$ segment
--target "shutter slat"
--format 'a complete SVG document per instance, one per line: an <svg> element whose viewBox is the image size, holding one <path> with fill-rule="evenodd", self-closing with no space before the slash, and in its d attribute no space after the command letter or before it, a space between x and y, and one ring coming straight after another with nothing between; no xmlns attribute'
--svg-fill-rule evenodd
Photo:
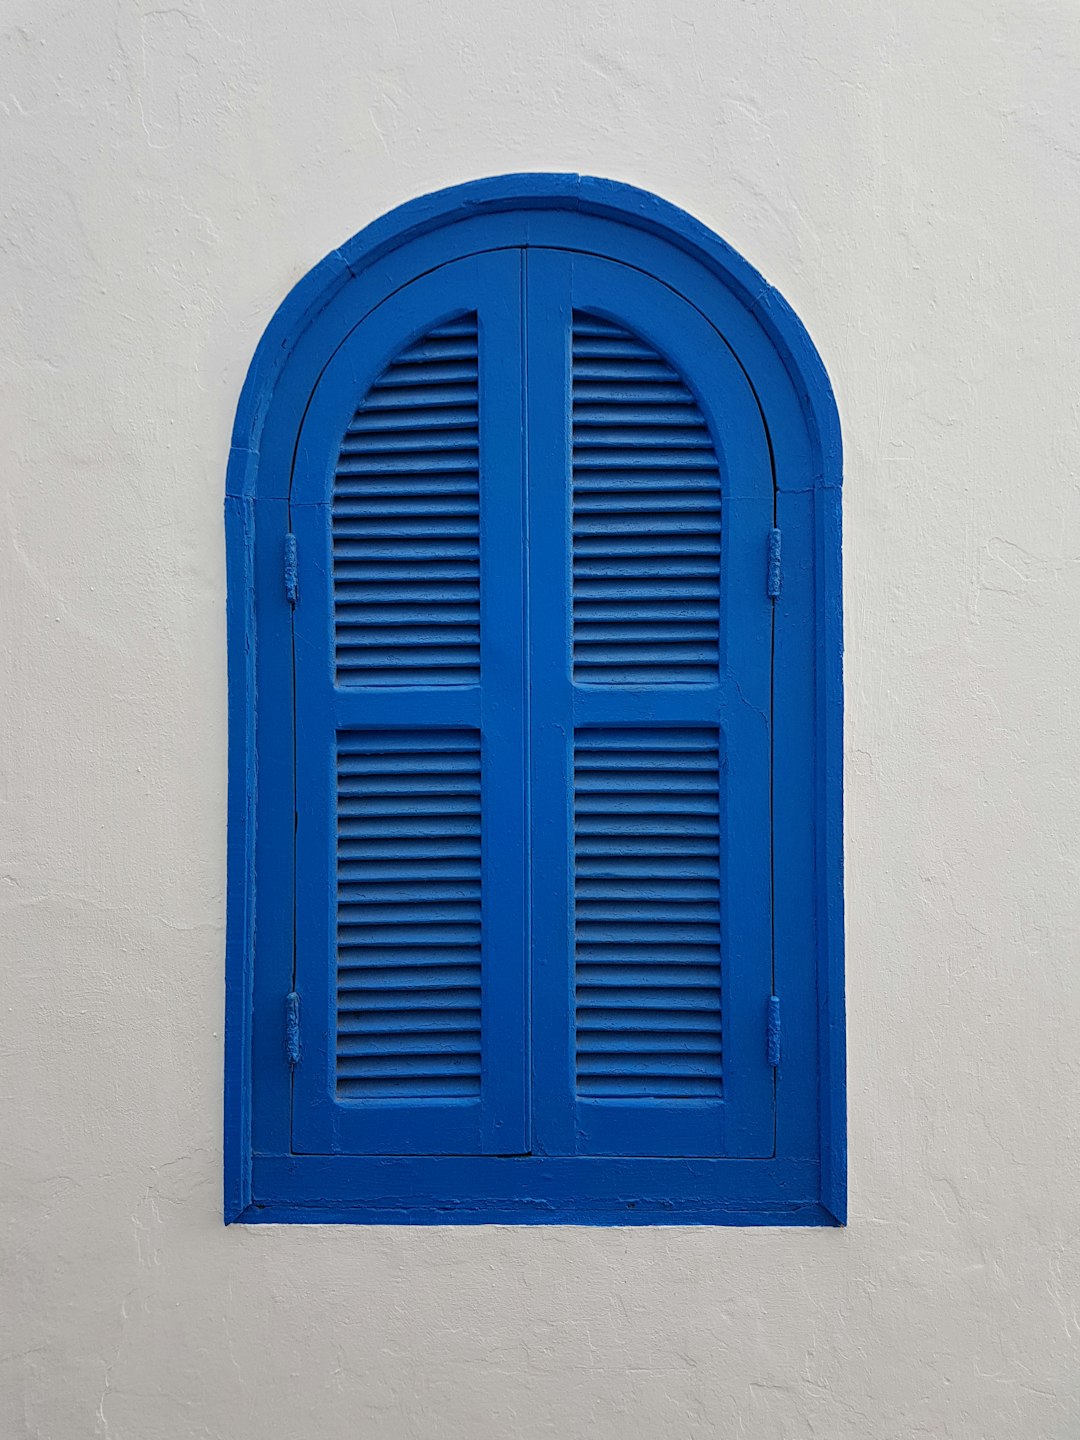
<svg viewBox="0 0 1080 1440"><path fill-rule="evenodd" d="M716 992L720 972L716 971L716 982L703 976L698 984L684 983L680 986L662 986L653 981L647 973L628 972L617 985L615 977L606 977L592 984L583 982L578 991L578 1002L584 1011L608 1006L627 1009L646 1004L651 1009L665 1009L682 1014L700 1011L713 1021L717 1012ZM647 983L651 985L647 997L643 996L639 987Z"/></svg>
<svg viewBox="0 0 1080 1440"><path fill-rule="evenodd" d="M339 459L337 472L340 477L354 481L363 494L363 482L367 479L381 480L391 476L423 481L429 478L436 481L447 475L469 476L475 473L478 456L476 446L458 451L455 446L447 453L441 450L425 454L377 451L368 446L357 449L343 452Z"/></svg>
<svg viewBox="0 0 1080 1440"><path fill-rule="evenodd" d="M355 487L357 498L340 498L335 508L338 524L343 533L355 532L366 513L370 500L383 498L410 499L416 496L416 488L409 477L395 478L381 476L376 479L367 477ZM440 475L427 474L425 478L427 493L434 497L475 497L475 486L471 476L449 473Z"/></svg>
<svg viewBox="0 0 1080 1440"><path fill-rule="evenodd" d="M364 975L378 971L377 978L391 988L395 980L402 984L416 977L416 971L435 968L440 973L436 978L442 985L468 986L475 977L471 970L472 946L448 946L440 951L427 947L395 947L364 945L362 960L354 951L348 965L339 967L339 986L343 995L353 988L364 989ZM342 1000L343 1010L348 1008Z"/></svg>
<svg viewBox="0 0 1080 1440"><path fill-rule="evenodd" d="M681 413L673 420L666 418L655 422L647 410L639 420L627 423L623 417L624 407L616 407L602 412L594 407L588 419L578 418L577 445L582 450L596 449L601 453L609 453L615 447L624 447L632 453L640 450L648 452L662 446L664 450L686 448L706 454L712 454L711 442L703 438L700 428L685 423L687 416Z"/></svg>
<svg viewBox="0 0 1080 1440"><path fill-rule="evenodd" d="M576 731L574 776L576 1070L579 1095L611 1099L719 1097L722 1093L722 1045L720 995L719 806L719 742L713 728L625 729Z"/></svg>
<svg viewBox="0 0 1080 1440"><path fill-rule="evenodd" d="M637 619L653 622L676 622L687 619L716 621L715 597L692 599L684 596L674 599L653 594L639 601L634 612ZM637 623L627 617L624 608L611 601L580 595L576 601L576 611L586 621L618 620L628 623Z"/></svg>
<svg viewBox="0 0 1080 1440"><path fill-rule="evenodd" d="M399 397L394 397L389 409L373 403L355 414L346 429L345 444L359 437L389 435L404 429L411 434L422 435L425 430L477 432L476 414L469 404L444 405L417 412L414 407L401 411L395 406ZM380 392L374 391L370 393L376 403L380 397Z"/></svg>
<svg viewBox="0 0 1080 1440"><path fill-rule="evenodd" d="M665 406L694 408L696 403L681 381L632 383L625 380L590 380L574 381L572 392L575 405L579 402L589 407L608 406L618 402L625 402L631 407L657 403ZM688 419L687 410L682 410L679 423L686 424Z"/></svg>
<svg viewBox="0 0 1080 1440"><path fill-rule="evenodd" d="M421 1015L413 1011L384 1011L377 1015L343 1013L339 1021L341 1037L359 1035L373 1030L385 1035L395 1033L411 1036L417 1036L429 1033L453 1033L453 1026L459 1026L462 1033L468 1032L473 1017L469 1009L457 1010L446 1008L430 1015Z"/></svg>
<svg viewBox="0 0 1080 1440"><path fill-rule="evenodd" d="M480 1029L456 1029L434 1024L422 1030L404 1029L393 1023L393 1017L386 1018L386 1028L376 1031L372 1028L384 1017L371 1016L366 1030L348 1033L339 1037L338 1053L343 1063L353 1061L366 1067L369 1073L378 1065L380 1056L402 1058L415 1055L420 1057L415 1063L417 1067L445 1056L475 1055L479 1053Z"/></svg>
<svg viewBox="0 0 1080 1440"><path fill-rule="evenodd" d="M348 976L341 988L346 1002L341 1008L351 1014L355 1012L373 1015L377 1012L408 1010L418 1016L428 1011L439 1013L469 1009L474 1002L478 1003L479 987L458 984L448 979L441 985L436 977L418 974L408 983L393 975L371 978L366 976L359 980Z"/></svg>
<svg viewBox="0 0 1080 1440"><path fill-rule="evenodd" d="M347 515L339 509L338 524L335 531L335 541L347 539L363 539L373 533L373 520L381 526L392 520L406 525L415 523L417 517L411 512L416 497L411 489L401 489L397 496L385 495L373 498L367 494L361 515ZM478 500L474 493L459 490L453 493L444 490L425 496L425 517L436 516L466 520L479 514Z"/></svg>
<svg viewBox="0 0 1080 1440"><path fill-rule="evenodd" d="M386 392L409 386L419 385L435 386L442 384L454 386L470 382L475 374L475 357L458 361L433 359L418 353L425 344L421 341L398 356L373 387L370 393L374 396L385 396Z"/></svg>
<svg viewBox="0 0 1080 1440"><path fill-rule="evenodd" d="M386 414L373 417L358 414L347 430L341 448L341 456L376 457L383 453L403 456L415 453L432 452L476 451L479 447L479 434L475 417L463 409L458 416L448 416L445 411L438 413L430 424L419 425L412 414L404 424L389 423Z"/></svg>
<svg viewBox="0 0 1080 1440"><path fill-rule="evenodd" d="M600 577L576 577L573 585L575 608L581 601L632 602L647 601L658 599L711 600L715 606L719 599L718 586L711 578L638 574L631 580L614 573ZM628 606L622 612L625 617L633 613ZM677 626L673 631L674 638L678 637ZM612 683L617 683L617 676L612 676Z"/></svg>
<svg viewBox="0 0 1080 1440"><path fill-rule="evenodd" d="M643 404L636 407L633 403L623 402L613 405L605 400L590 402L583 400L574 407L574 425L586 434L591 426L609 427L613 425L622 428L641 426L651 432L657 427L684 429L694 417L688 415L686 411L678 408L665 409ZM692 427L697 435L696 427Z"/></svg>
<svg viewBox="0 0 1080 1440"><path fill-rule="evenodd" d="M639 1011L622 1008L583 1008L578 1017L579 1031L595 1032L599 1035L608 1032L619 1032L619 1045L638 1034L644 1037L663 1035L685 1034L700 1037L719 1037L720 1029L714 1018L706 1013L674 1013L660 1009ZM592 1043L602 1048L598 1040Z"/></svg>
<svg viewBox="0 0 1080 1440"><path fill-rule="evenodd" d="M476 389L471 383L455 384L434 384L420 383L421 377L413 376L411 389L404 389L371 390L363 408L366 413L382 417L390 414L395 415L412 410L422 410L435 413L441 408L456 410L475 403Z"/></svg>
<svg viewBox="0 0 1080 1440"><path fill-rule="evenodd" d="M335 468L332 521L337 684L345 686L429 686L477 684L480 677L480 635L478 332L475 313L429 332L398 355L364 398L346 431Z"/></svg>
<svg viewBox="0 0 1080 1440"><path fill-rule="evenodd" d="M480 737L472 731L346 732L339 737L337 773L338 829L337 852L337 1095L344 1100L477 1096L480 1082L481 970Z"/></svg>

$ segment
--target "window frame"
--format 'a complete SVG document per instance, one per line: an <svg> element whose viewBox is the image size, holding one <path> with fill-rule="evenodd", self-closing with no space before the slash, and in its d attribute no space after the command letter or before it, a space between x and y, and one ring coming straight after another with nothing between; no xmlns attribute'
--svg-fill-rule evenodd
<svg viewBox="0 0 1080 1440"><path fill-rule="evenodd" d="M280 307L256 351L238 407L228 471L226 503L229 657L228 911L226 947L225 1222L845 1224L846 1172L842 862L842 625L840 579L840 434L831 387L813 344L787 304L724 242L683 212L633 187L578 176L523 175L474 182L408 203L370 226L308 273ZM290 1153L284 976L291 970L291 932L274 922L274 903L291 889L291 858L256 823L258 807L292 806L292 717L258 727L256 689L289 678L262 668L281 664L292 613L282 601L281 545L287 522L292 450L315 379L356 318L394 283L463 255L506 245L580 249L639 267L707 308L754 390L770 437L776 482L776 522L786 542L784 576L775 616L773 796L774 852L791 892L775 907L776 989L787 1015L801 1019L784 1030L782 1067L817 1082L778 1115L776 1155L766 1160L697 1160L689 1184L681 1159L571 1159L506 1158L301 1156ZM781 729L782 715L803 716L808 724Z"/></svg>

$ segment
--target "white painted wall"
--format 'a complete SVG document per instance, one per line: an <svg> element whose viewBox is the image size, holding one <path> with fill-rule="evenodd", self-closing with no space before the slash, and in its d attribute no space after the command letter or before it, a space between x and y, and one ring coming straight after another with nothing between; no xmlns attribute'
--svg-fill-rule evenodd
<svg viewBox="0 0 1080 1440"><path fill-rule="evenodd" d="M728 1440L1042 1440L1080 1435L1078 1134L1080 633L1080 407L1080 9L1074 0L611 0L469 0L233 0L5 0L0 356L3 865L2 1213L0 1434L13 1440L535 1440ZM848 895L852 1224L841 1231L231 1228L221 1226L221 1060L226 768L222 480L232 414L247 362L278 299L324 252L401 199L476 175L527 168L582 169L651 187L716 227L794 303L831 369L846 429Z"/></svg>

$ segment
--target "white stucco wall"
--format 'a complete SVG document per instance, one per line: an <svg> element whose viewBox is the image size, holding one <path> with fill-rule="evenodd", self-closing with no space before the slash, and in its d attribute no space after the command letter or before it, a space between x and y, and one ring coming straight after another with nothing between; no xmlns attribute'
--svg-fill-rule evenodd
<svg viewBox="0 0 1080 1440"><path fill-rule="evenodd" d="M1080 9L1073 0L669 0L280 3L6 0L4 16L0 365L3 861L0 879L3 960L0 1435L39 1440L500 1440L504 1437L1039 1440L1080 1435L1078 1195L1080 452ZM836 384L846 436L847 792L851 1226L845 1231L222 1228L221 1069L226 774L223 477L232 414L247 362L276 303L310 264L373 217L409 196L488 172L581 169L653 188L714 226L783 291L808 325Z"/></svg>

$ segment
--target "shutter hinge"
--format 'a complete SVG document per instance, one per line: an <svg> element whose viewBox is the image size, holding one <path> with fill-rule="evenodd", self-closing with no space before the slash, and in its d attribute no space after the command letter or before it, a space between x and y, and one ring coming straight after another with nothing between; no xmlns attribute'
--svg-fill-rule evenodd
<svg viewBox="0 0 1080 1440"><path fill-rule="evenodd" d="M781 1045L780 1001L778 996L772 995L768 998L767 1013L766 1038L767 1062L770 1067L776 1068L780 1065Z"/></svg>
<svg viewBox="0 0 1080 1440"><path fill-rule="evenodd" d="M292 606L296 605L298 597L298 561L297 540L295 534L289 532L285 534L284 549L284 578L286 599Z"/></svg>
<svg viewBox="0 0 1080 1440"><path fill-rule="evenodd" d="M767 551L767 595L774 600L779 597L781 586L781 532L779 528L774 528L769 531Z"/></svg>
<svg viewBox="0 0 1080 1440"><path fill-rule="evenodd" d="M291 991L286 998L285 1039L286 1056L289 1066L293 1069L300 1061L300 997L296 991Z"/></svg>

